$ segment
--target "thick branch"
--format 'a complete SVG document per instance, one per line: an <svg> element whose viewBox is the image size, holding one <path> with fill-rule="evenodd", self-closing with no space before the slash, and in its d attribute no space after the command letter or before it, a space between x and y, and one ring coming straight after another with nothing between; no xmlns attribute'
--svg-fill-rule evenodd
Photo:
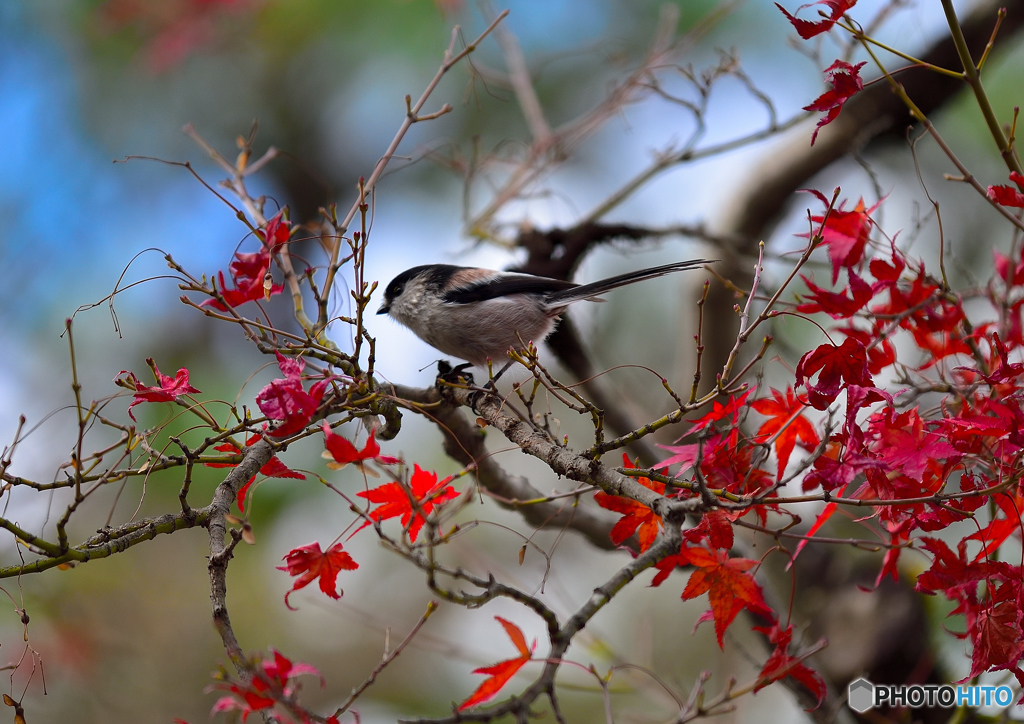
<svg viewBox="0 0 1024 724"><path fill-rule="evenodd" d="M61 553L58 547L22 530L8 520L0 518L0 526L9 530L26 543L52 555L27 564L0 568L0 578L8 578L42 571L68 563L82 563L120 553L142 542L150 540L161 534L169 534L180 530L197 527L210 527L212 540L216 536L222 549L226 529L223 516L230 508L238 489L274 455L270 444L261 440L249 449L239 466L233 470L220 485L210 505L173 514L166 514L136 520L114 528L104 528L81 544Z"/></svg>
<svg viewBox="0 0 1024 724"><path fill-rule="evenodd" d="M558 444L509 413L500 398L492 394L455 387L449 390L454 401L471 409L487 423L501 431L508 440L517 445L525 452L543 461L554 473L582 483L592 484L613 495L625 496L646 506L664 520L674 516L676 510L695 512L704 508L702 502L696 498L679 502L675 502L594 459Z"/></svg>
<svg viewBox="0 0 1024 724"><path fill-rule="evenodd" d="M538 528L571 529L583 534L593 546L603 549L614 549L609 534L613 524L588 507L576 505L578 499L566 498L562 501L542 501L546 496L522 476L511 475L498 464L486 447L484 431L468 420L459 408L442 400L437 388L423 389L395 386L396 397L416 404L410 408L434 421L444 435L444 449L447 454L465 467L475 466L475 475L481 487L494 496L497 503L503 507L519 511L527 523Z"/></svg>
<svg viewBox="0 0 1024 724"><path fill-rule="evenodd" d="M242 462L230 472L216 490L212 501L208 507L208 524L210 547L209 570L211 585L211 601L214 624L221 636L224 647L240 676L247 682L250 674L243 652L232 630L226 603L227 588L226 575L235 540L230 545L224 545L227 531L225 517L236 498L238 490L270 460L273 455L272 445L261 438L248 449Z"/></svg>

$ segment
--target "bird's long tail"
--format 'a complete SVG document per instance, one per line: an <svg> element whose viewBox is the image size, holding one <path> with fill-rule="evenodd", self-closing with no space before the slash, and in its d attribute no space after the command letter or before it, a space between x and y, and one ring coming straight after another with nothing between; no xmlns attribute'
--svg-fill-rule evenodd
<svg viewBox="0 0 1024 724"><path fill-rule="evenodd" d="M561 305L592 298L616 288L637 282L697 267L714 262L715 260L696 259L692 260L677 262L639 270L619 275L595 282L548 294L545 300L554 305Z"/></svg>

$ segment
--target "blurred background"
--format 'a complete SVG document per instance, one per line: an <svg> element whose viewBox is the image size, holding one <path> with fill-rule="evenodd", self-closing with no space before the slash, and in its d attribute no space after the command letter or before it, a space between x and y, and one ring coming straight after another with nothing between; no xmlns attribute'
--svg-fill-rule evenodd
<svg viewBox="0 0 1024 724"><path fill-rule="evenodd" d="M206 398L247 403L276 372L232 327L213 324L177 301L180 294L162 259L166 252L195 276L225 270L233 252L256 247L230 209L182 167L128 156L189 163L212 186L219 172L180 129L187 123L228 158L258 120L257 153L272 145L284 153L249 183L302 223L333 201L346 210L403 120L406 94L418 97L435 72L455 24L468 42L505 6L548 120L557 127L599 103L641 60L658 30L663 4L652 0L516 0L492 7L459 0L6 0L0 4L0 207L7 222L0 226L0 339L0 446L12 440L20 413L29 421L11 471L36 480L52 480L75 438L65 320L81 307L74 324L78 373L86 400L110 397L119 370L133 370L148 383L145 357L153 357L167 375L184 366ZM205 721L217 695L202 693L225 656L210 621L204 530L164 536L107 560L3 583L12 607L0 620L0 660L14 664L23 655L22 627L14 608L28 609L30 646L41 656L46 678L23 663L4 690L25 703L29 721L128 722ZM393 646L415 622L431 599L420 576L364 534L345 545L362 566L338 579L346 594L335 603L311 588L292 597L297 613L282 604L292 580L273 568L288 550L311 541L330 542L351 520L345 503L313 481L269 480L257 487L252 517L257 545L239 550L228 574L231 617L246 651L278 650L320 668L328 687L308 681L308 703L328 712L377 665L389 627ZM529 145L529 130L513 92L499 77L505 60L493 37L442 81L424 111L450 103L454 112L412 128L375 196L368 276L384 283L408 266L448 261L502 268L523 260L517 250L470 235L467 220L489 203L490 178L475 178L468 194L466 172L479 154L512 160ZM723 143L764 129L770 114L744 85L729 77L713 87L701 129L679 104L655 93L606 120L531 195L505 207L496 221L507 230L571 225L651 162L654 153L701 134L699 148ZM655 590L635 585L614 600L570 651L583 664L639 663L685 694L701 669L713 671L712 689L754 676L764 653L738 633L722 655L708 625L689 633L705 602L680 602L681 575ZM392 721L403 715L443 715L480 682L468 672L514 653L493 616L502 615L543 640L539 622L520 607L499 602L475 612L443 607L357 706L364 722ZM792 28L771 2L678 1L679 71L662 88L690 92L684 71L716 66L730 52L785 121L822 92L821 63L794 47ZM662 280L616 293L607 303L573 311L602 368L630 361L660 369L684 386L692 370L692 305L700 280ZM737 189L757 183L783 142L809 143L812 118L791 133L669 169L613 211L606 220L650 226L721 226ZM520 537L493 527L454 547L462 564L539 590L561 615L572 611L625 560L625 554L597 553L575 535L537 534L537 543L555 551L549 575L539 555L518 564ZM915 251L928 260L936 255L934 221L905 143L896 139L828 167L812 184L828 195L839 184L850 203L887 196L881 219L887 231L915 235ZM959 280L988 274L989 248L1009 241L989 209L940 177L951 168L932 146L920 145L919 161L933 197L939 198ZM583 262L580 281L685 257L718 257L724 250L695 236L668 235L656 243L602 248ZM934 116L946 139L983 183L1006 183L975 106L961 95ZM370 319L383 379L420 386L431 383L436 353L386 318ZM95 502L75 531L77 542L111 520L174 509L180 479L156 477ZM888 6L891 16L876 35L910 53L922 51L947 31L938 3L862 2L856 11L867 19ZM660 720L674 712L673 701L642 672L613 678L613 702L637 721ZM458 467L441 454L437 430L407 414L403 433L384 449L447 475ZM1023 54L1016 38L1008 38L992 59L986 83L1002 110L1019 102ZM801 246L810 196L779 207L768 249L779 258ZM596 721L604 704L587 676L566 670L562 700L575 721ZM734 722L799 714L786 692L774 687L742 701ZM38 495L8 498L6 513L29 530L45 529L61 500ZM326 472L311 441L287 451L285 463L325 474L339 487L360 488L358 471ZM511 451L500 462L546 491L559 485L543 467ZM612 384L638 384L637 410L668 408L641 372L627 371ZM820 331L794 325L778 331L782 355L819 343ZM487 504L472 514L530 533L519 518ZM158 405L136 408L142 424L155 425L170 413ZM218 471L206 471L195 487L197 501L213 489ZM827 65L841 51L830 37L819 50ZM267 309L282 324L289 310L278 298ZM6 566L18 558L14 544L0 540ZM948 654L953 667L967 664L955 642ZM126 397L110 402L108 414L123 417ZM312 245L292 252L320 264ZM114 299L115 323L105 297L137 281Z"/></svg>

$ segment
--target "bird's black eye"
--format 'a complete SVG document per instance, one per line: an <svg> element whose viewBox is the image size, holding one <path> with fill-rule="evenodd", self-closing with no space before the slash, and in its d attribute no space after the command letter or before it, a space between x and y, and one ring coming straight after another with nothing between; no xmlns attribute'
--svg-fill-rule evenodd
<svg viewBox="0 0 1024 724"><path fill-rule="evenodd" d="M392 279L388 284L385 290L385 298L390 301L395 299L401 295L409 281L413 279L427 267L414 267L403 272Z"/></svg>

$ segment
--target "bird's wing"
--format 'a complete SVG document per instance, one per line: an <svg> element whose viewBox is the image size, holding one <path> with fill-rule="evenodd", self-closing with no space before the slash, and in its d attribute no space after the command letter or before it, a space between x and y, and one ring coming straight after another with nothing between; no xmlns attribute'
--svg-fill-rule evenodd
<svg viewBox="0 0 1024 724"><path fill-rule="evenodd" d="M576 283L525 274L501 273L489 279L479 280L447 292L442 296L445 302L455 304L465 304L484 301L519 294L532 294L543 295L576 288Z"/></svg>

